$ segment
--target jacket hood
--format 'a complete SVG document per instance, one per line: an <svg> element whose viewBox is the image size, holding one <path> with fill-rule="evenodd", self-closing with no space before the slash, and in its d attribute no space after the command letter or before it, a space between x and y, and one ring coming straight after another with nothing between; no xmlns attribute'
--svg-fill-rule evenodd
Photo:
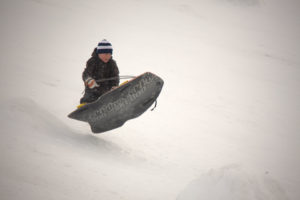
<svg viewBox="0 0 300 200"><path fill-rule="evenodd" d="M94 57L98 57L97 50L97 48L95 48L92 53L91 56Z"/></svg>

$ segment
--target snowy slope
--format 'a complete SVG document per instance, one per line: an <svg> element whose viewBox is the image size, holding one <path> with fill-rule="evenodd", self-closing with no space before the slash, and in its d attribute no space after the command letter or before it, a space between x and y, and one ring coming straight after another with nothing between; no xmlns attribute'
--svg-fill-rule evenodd
<svg viewBox="0 0 300 200"><path fill-rule="evenodd" d="M149 1L144 0L108 1L88 0L84 1L58 0L0 0L1 45L0 50L1 127L0 142L0 199L134 199L191 200L206 199L239 200L262 199L266 200L299 199L300 171L300 124L300 79L299 38L300 32L299 11L300 3L296 0L281 1L277 0L181 0ZM121 128L93 136L87 124L66 117L77 105L83 89L81 74L87 60L96 44L105 37L114 45L114 57L123 75L137 75L147 71L155 72L166 81L158 102L158 106L154 112L149 111L137 119L128 122Z"/></svg>

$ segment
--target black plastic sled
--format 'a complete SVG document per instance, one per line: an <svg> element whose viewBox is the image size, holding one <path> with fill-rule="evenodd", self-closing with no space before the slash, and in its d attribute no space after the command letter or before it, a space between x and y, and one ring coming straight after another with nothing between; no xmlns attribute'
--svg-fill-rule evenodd
<svg viewBox="0 0 300 200"><path fill-rule="evenodd" d="M73 112L68 115L68 117L74 119L86 122L90 124L91 129L93 133L100 133L114 129L122 126L126 121L137 117L144 113L156 100L160 93L162 89L164 82L161 78L157 76L150 72L147 72L116 88L106 93L99 98L95 102L89 103L77 109Z"/></svg>

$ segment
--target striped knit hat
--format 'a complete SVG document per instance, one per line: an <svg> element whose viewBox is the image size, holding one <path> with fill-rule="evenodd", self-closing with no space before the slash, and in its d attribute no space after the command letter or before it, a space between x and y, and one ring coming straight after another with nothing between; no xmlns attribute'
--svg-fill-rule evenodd
<svg viewBox="0 0 300 200"><path fill-rule="evenodd" d="M105 39L102 40L102 41L98 43L97 49L97 53L99 54L108 53L112 54L113 50L111 43L109 42Z"/></svg>

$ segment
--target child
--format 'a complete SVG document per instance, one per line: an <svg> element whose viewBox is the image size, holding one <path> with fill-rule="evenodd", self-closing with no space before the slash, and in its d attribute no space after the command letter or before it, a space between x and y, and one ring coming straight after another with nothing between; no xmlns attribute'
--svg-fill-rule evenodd
<svg viewBox="0 0 300 200"><path fill-rule="evenodd" d="M85 85L85 92L84 96L80 99L80 103L89 103L97 100L100 96L109 91L114 87L119 86L119 70L116 63L112 58L113 49L111 43L104 39L98 45L94 50L91 58L87 62L86 67L82 75L83 80ZM107 78L116 77L116 79L112 80L97 82L97 80L106 79Z"/></svg>

